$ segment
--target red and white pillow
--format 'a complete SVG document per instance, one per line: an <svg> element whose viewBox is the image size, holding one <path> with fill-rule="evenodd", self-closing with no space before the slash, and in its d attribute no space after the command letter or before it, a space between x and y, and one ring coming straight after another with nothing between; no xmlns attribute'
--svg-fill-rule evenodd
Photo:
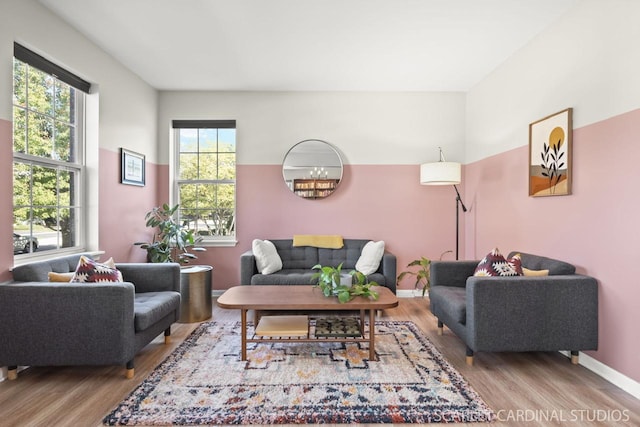
<svg viewBox="0 0 640 427"><path fill-rule="evenodd" d="M92 283L97 282L122 282L123 278L121 272L115 268L115 264L111 258L104 263L100 263L86 256L81 256L73 277L70 282Z"/></svg>
<svg viewBox="0 0 640 427"><path fill-rule="evenodd" d="M520 254L517 254L507 260L500 252L498 248L495 248L483 258L475 269L474 276L519 276L523 275L523 271Z"/></svg>

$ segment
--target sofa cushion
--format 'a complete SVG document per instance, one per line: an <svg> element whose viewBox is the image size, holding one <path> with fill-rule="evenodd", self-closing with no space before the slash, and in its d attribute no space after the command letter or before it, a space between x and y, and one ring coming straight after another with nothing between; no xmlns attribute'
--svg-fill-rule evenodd
<svg viewBox="0 0 640 427"><path fill-rule="evenodd" d="M508 259L505 259L498 248L494 248L491 252L486 255L479 263L474 272L474 276L518 276L523 275L520 255L516 253Z"/></svg>
<svg viewBox="0 0 640 427"><path fill-rule="evenodd" d="M568 275L575 274L575 267L571 264L558 260L537 255L520 252L522 262L522 266L532 270L549 270L549 275Z"/></svg>
<svg viewBox="0 0 640 427"><path fill-rule="evenodd" d="M162 292L148 292L135 294L134 305L134 327L136 332L145 330L175 310L180 306L180 293L171 291L164 291Z"/></svg>
<svg viewBox="0 0 640 427"><path fill-rule="evenodd" d="M291 239L281 239L277 240L270 240L275 246L282 261L283 266L282 270L295 269L311 269L314 265L318 264L318 248L309 246L299 247L293 247Z"/></svg>
<svg viewBox="0 0 640 427"><path fill-rule="evenodd" d="M254 275L251 279L251 285L305 285L316 284L311 280L314 273L311 269L292 269L284 270L284 269L273 275Z"/></svg>
<svg viewBox="0 0 640 427"><path fill-rule="evenodd" d="M27 282L33 281L36 282L48 282L48 273L53 271L59 273L74 272L76 268L81 255L79 254L74 254L42 261L38 261L17 266L12 269L12 273L14 281Z"/></svg>
<svg viewBox="0 0 640 427"><path fill-rule="evenodd" d="M429 296L432 306L438 306L440 312L444 312L449 314L453 320L461 324L466 324L466 289L462 287L446 286L438 286L431 289L429 293Z"/></svg>
<svg viewBox="0 0 640 427"><path fill-rule="evenodd" d="M369 282L374 282L382 286L386 286L386 280L385 276L381 273L376 273L378 272L367 275L367 278Z"/></svg>
<svg viewBox="0 0 640 427"><path fill-rule="evenodd" d="M362 250L361 254L355 265L356 270L361 272L366 275L372 274L378 270L383 254L384 254L385 242L383 241L375 242L371 241L366 243Z"/></svg>
<svg viewBox="0 0 640 427"><path fill-rule="evenodd" d="M254 239L252 243L252 250L256 259L256 265L259 272L264 275L271 274L282 269L283 264L275 246L271 241L267 240Z"/></svg>
<svg viewBox="0 0 640 427"><path fill-rule="evenodd" d="M81 256L71 282L93 283L98 282L122 282L122 274L117 269L106 264L96 262L95 260L85 256Z"/></svg>
<svg viewBox="0 0 640 427"><path fill-rule="evenodd" d="M320 264L323 266L329 266L336 267L342 262L342 271L349 271L356 268L356 264L362 253L363 247L371 240L367 239L345 239L343 248L339 249L326 249L322 248L318 249L318 262L315 264Z"/></svg>

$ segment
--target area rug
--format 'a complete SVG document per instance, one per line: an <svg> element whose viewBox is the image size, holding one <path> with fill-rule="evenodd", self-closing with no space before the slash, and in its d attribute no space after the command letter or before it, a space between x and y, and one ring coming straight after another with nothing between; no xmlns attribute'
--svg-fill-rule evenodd
<svg viewBox="0 0 640 427"><path fill-rule="evenodd" d="M240 323L203 323L122 402L102 421L108 425L209 425L232 424L307 424L487 422L494 418L494 413L411 321L381 321L376 323L376 353L379 361L369 361L368 343L340 343L334 342L249 344L247 361L240 361Z"/></svg>

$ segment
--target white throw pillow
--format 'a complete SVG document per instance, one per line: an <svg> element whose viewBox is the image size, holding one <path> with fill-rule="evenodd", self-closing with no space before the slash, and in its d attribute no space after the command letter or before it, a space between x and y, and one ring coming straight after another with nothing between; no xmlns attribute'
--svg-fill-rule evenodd
<svg viewBox="0 0 640 427"><path fill-rule="evenodd" d="M384 253L385 245L384 241L374 242L369 240L363 248L361 255L355 265L356 270L366 275L374 274L378 269Z"/></svg>
<svg viewBox="0 0 640 427"><path fill-rule="evenodd" d="M254 239L252 243L252 250L256 260L257 269L261 274L266 275L271 274L282 269L282 262L280 257L274 244L268 240Z"/></svg>

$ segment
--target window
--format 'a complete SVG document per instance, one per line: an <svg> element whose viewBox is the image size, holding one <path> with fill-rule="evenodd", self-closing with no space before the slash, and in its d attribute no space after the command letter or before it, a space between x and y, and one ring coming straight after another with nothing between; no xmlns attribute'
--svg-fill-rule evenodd
<svg viewBox="0 0 640 427"><path fill-rule="evenodd" d="M207 243L224 242L235 243L236 162L236 126L234 120L174 120L173 124L176 149L175 163L174 192L177 201L180 205L179 216L184 226L195 230Z"/></svg>
<svg viewBox="0 0 640 427"><path fill-rule="evenodd" d="M83 181L83 158L84 91L88 91L90 84L22 46L14 43L13 104L13 232L14 251L17 255L43 251L50 251L83 246L84 211L81 201Z"/></svg>

